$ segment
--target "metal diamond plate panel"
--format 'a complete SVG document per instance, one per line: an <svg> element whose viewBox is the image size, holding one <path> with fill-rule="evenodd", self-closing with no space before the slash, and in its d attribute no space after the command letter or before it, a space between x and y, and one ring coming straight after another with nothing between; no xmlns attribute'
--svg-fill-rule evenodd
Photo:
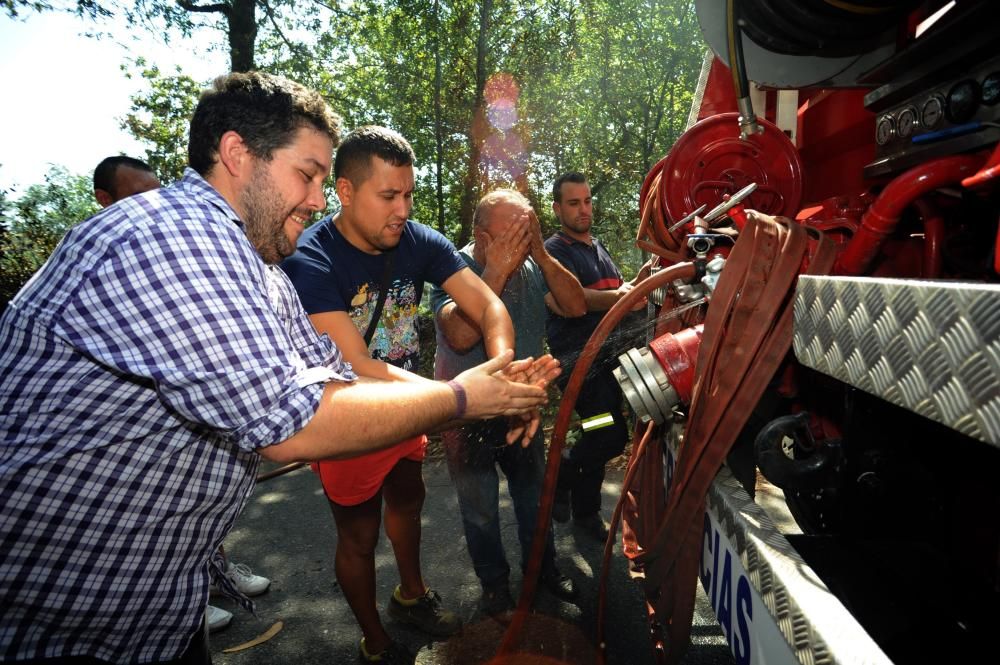
<svg viewBox="0 0 1000 665"><path fill-rule="evenodd" d="M798 282L794 306L795 325L794 348L798 360L804 365L982 441L1000 446L1000 288L993 285L870 278L801 276Z"/></svg>

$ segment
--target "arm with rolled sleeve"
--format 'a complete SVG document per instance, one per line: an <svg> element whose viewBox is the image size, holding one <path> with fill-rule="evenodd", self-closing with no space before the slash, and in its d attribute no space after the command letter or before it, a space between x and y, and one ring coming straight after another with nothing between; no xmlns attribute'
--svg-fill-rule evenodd
<svg viewBox="0 0 1000 665"><path fill-rule="evenodd" d="M616 278L616 283L614 287L596 289L588 286L582 276L585 267L575 264L579 257L568 250L568 245L558 241L553 242L551 240L545 244L545 248L554 259L565 267L581 283L585 307L584 312L601 312L609 310L616 303L633 287L633 283L623 283L620 274ZM553 311L562 316L566 316L554 308ZM640 308L645 306L645 301L636 306ZM582 315L575 312L574 316Z"/></svg>
<svg viewBox="0 0 1000 665"><path fill-rule="evenodd" d="M422 385L366 380L349 383L353 374L327 339L318 346L296 344L290 331L304 325L300 305L284 322L270 301L265 269L239 228L207 225L168 230L162 221L124 237L90 273L83 285L63 307L56 332L65 342L113 372L151 386L163 406L181 426L212 431L245 450L254 450L275 461L310 460L356 455L393 445L403 438L427 431L450 420L458 412L455 391L445 383L431 382ZM467 418L519 414L536 407L545 400L544 392L533 386L513 383L495 374L510 362L510 353L458 377L468 397Z"/></svg>

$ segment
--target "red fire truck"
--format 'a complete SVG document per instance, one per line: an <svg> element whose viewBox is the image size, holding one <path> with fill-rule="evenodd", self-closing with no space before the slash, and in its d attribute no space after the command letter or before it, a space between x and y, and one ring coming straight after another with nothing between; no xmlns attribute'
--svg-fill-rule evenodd
<svg viewBox="0 0 1000 665"><path fill-rule="evenodd" d="M697 14L711 52L706 58L688 128L643 183L638 245L658 257L657 272L612 310L587 347L594 352L625 310L647 296L656 331L648 345L622 353L616 375L640 420L621 507L626 554L645 593L654 647L665 663L678 660L687 644L696 585L700 579L739 664L993 662L1000 625L1000 288L1000 2L870 0L698 0ZM572 376L552 443L557 452L566 429L574 384ZM592 353L585 351L575 370L582 374Z"/></svg>

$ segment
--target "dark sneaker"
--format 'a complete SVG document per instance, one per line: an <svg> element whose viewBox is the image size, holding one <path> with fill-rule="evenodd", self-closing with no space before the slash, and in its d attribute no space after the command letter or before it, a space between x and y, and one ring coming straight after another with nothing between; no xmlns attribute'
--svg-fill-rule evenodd
<svg viewBox="0 0 1000 665"><path fill-rule="evenodd" d="M540 584L553 595L562 600L571 600L575 598L577 594L577 590L575 584L572 579L562 573L557 568L553 568L542 573L539 580Z"/></svg>
<svg viewBox="0 0 1000 665"><path fill-rule="evenodd" d="M501 615L513 609L515 604L510 593L508 580L504 579L502 582L498 582L488 585L484 585L480 603L480 607L483 613L490 616L494 616Z"/></svg>
<svg viewBox="0 0 1000 665"><path fill-rule="evenodd" d="M609 534L607 525L599 513L595 513L582 517L574 516L573 520L574 528L593 539L603 543L607 540Z"/></svg>
<svg viewBox="0 0 1000 665"><path fill-rule="evenodd" d="M452 635L460 631L462 626L461 622L457 615L443 608L440 597L435 591L428 589L424 596L420 597L414 605L405 605L396 600L395 595L391 596L388 606L388 615L397 621L409 624L430 635L444 637Z"/></svg>
<svg viewBox="0 0 1000 665"><path fill-rule="evenodd" d="M359 662L363 664L378 663L385 665L413 665L415 658L406 647L395 641L391 641L386 649L380 653L375 655L368 655L362 645L359 649Z"/></svg>

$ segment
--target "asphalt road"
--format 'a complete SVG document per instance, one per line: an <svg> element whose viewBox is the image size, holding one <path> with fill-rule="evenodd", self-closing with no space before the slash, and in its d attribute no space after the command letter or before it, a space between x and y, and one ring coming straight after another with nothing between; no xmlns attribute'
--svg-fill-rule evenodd
<svg viewBox="0 0 1000 665"><path fill-rule="evenodd" d="M257 618L222 597L211 602L234 613L231 626L210 636L216 665L261 665L266 664L337 665L357 662L360 632L336 582L332 561L336 537L333 521L319 482L307 467L259 484L225 544L231 558L272 579L270 591L257 598ZM423 517L422 559L425 579L465 621L463 633L444 642L432 642L420 633L384 618L388 631L418 654L418 662L427 665L463 665L487 661L495 651L505 627L476 611L480 590L466 551L456 500L443 460L428 459L423 473L428 492ZM582 592L574 603L560 602L542 590L537 593L533 613L527 623L523 646L562 663L582 664L594 662L593 640L596 635L597 587L602 546L575 532L570 525L555 525L559 568L574 579ZM608 665L654 665L639 586L627 577L625 559L616 551L610 574L605 632ZM704 596L699 592L691 647L683 662L693 664L730 665L733 659ZM383 610L398 578L390 546L383 534L376 557L379 608ZM515 520L509 501L502 501L503 534L512 570L512 593L517 594L520 584ZM608 519L620 488L621 471L610 471L605 487L604 515ZM222 651L259 637L280 620L284 627L273 638L235 654Z"/></svg>

